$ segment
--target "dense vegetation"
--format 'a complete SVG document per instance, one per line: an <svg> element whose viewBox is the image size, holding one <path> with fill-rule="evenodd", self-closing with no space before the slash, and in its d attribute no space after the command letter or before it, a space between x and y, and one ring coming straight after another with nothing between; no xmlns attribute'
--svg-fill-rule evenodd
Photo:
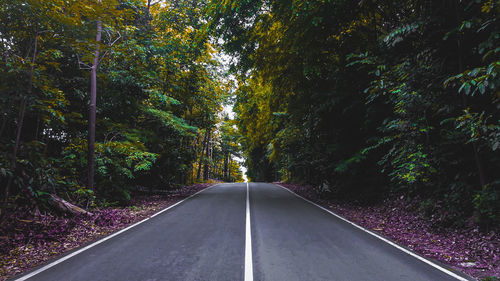
<svg viewBox="0 0 500 281"><path fill-rule="evenodd" d="M333 0L313 1L238 0L220 2L214 12L216 31L224 38L225 50L237 57L234 67L239 79L236 107L238 127L243 136L241 141L247 161L249 178L256 181L280 180L307 183L338 197L366 201L401 193L420 198L422 209L445 224L462 224L468 217L488 227L500 223L500 48L500 0L453 1L448 0L430 1L426 0L410 1Z"/></svg>
<svg viewBox="0 0 500 281"><path fill-rule="evenodd" d="M0 269L13 275L57 254L104 233L114 231L214 183L209 180L243 181L237 157L245 158L250 181L284 181L293 190L395 240L427 255L474 272L498 273L498 241L500 218L500 0L400 0L308 0L9 0L0 2ZM235 120L222 109L234 105ZM465 261L475 261L474 269L461 264ZM434 248L437 239L443 251Z"/></svg>
<svg viewBox="0 0 500 281"><path fill-rule="evenodd" d="M24 205L47 210L50 195L56 195L85 208L113 203L127 203L133 190L165 190L177 188L185 184L203 181L210 178L231 181L243 180L238 163L232 159L238 152L237 135L232 122L222 111L222 106L229 98L230 86L213 55L217 50L208 28L208 3L203 1L178 1L170 2L131 0L8 0L0 3L0 166L1 216Z"/></svg>
<svg viewBox="0 0 500 281"><path fill-rule="evenodd" d="M133 190L165 190L213 178L229 181L239 181L243 178L233 156L238 155L241 143L251 179L257 181L289 181L311 184L327 194L364 201L375 200L402 193L420 198L422 209L429 214L438 214L444 224L461 224L469 217L486 226L500 223L500 101L499 82L500 56L499 1L487 0L463 1L350 1L346 0L306 1L243 0L223 1L77 0L11 0L0 4L0 190L1 216L23 204L45 208L51 195L57 195L86 208L98 204L127 203ZM219 50L218 42L233 59L232 69L238 83L235 106L236 121L222 113L222 105L230 101L233 94L232 84L215 58Z"/></svg>

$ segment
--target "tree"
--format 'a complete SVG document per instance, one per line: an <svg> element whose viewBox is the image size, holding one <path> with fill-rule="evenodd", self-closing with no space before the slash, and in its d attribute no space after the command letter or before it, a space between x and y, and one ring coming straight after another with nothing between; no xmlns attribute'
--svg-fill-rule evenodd
<svg viewBox="0 0 500 281"><path fill-rule="evenodd" d="M473 211L491 214L492 205L498 193L498 179L491 178L500 165L497 147L498 115L494 108L498 105L496 66L498 60L496 19L500 8L495 1L458 2L440 1L332 1L322 2L300 1L231 1L213 3L214 29L224 40L224 49L238 58L233 68L241 80L238 91L237 118L251 179L279 179L308 183L335 196L361 200L375 200L401 192L435 202L444 202L446 212L442 217L446 223L462 223ZM481 211L478 202L489 197L485 212ZM274 169L274 177L263 173ZM489 219L482 218L485 223L491 223L492 214Z"/></svg>
<svg viewBox="0 0 500 281"><path fill-rule="evenodd" d="M91 1L32 0L3 2L0 6L0 14L3 20L0 24L0 51L2 55L0 66L0 127L0 172L2 213L15 211L18 206L28 205L32 208L49 209L47 201L56 196L89 209L96 205L113 203L126 204L138 186L146 186L151 190L175 188L194 181L193 173L200 158L200 145L195 139L203 139L202 134L216 127L222 102L227 96L228 87L216 69L217 63L214 58L215 47L210 43L206 16L207 2L176 1L175 5L164 5L156 1L123 1L113 0ZM218 177L224 160L219 157L221 149L218 136L210 145L211 157L207 167L210 177ZM88 113L81 110L90 106Z"/></svg>

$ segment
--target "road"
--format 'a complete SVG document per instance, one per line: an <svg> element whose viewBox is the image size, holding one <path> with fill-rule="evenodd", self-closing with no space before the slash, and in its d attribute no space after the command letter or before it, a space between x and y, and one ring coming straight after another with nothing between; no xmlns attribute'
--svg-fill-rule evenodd
<svg viewBox="0 0 500 281"><path fill-rule="evenodd" d="M201 192L178 205L116 236L52 266L47 266L28 280L121 280L240 280L251 281L248 270L252 264L253 280L341 280L379 280L383 281L400 280L459 280L454 277L347 223L276 185L263 183L252 183L248 185L249 197L250 232L246 233L247 183L218 185ZM245 244L252 248L252 256L245 252Z"/></svg>

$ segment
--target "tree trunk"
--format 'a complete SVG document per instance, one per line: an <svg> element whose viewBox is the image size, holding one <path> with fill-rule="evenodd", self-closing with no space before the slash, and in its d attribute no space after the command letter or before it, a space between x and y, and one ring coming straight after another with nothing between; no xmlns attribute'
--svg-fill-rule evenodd
<svg viewBox="0 0 500 281"><path fill-rule="evenodd" d="M2 124L0 128L0 137L2 136L8 120L9 114L9 112L13 104L13 99L10 99L9 102L8 107L7 105L5 113L3 113Z"/></svg>
<svg viewBox="0 0 500 281"><path fill-rule="evenodd" d="M87 187L92 190L94 189L94 181L95 159L95 134L96 112L96 105L97 83L97 70L99 62L101 34L102 32L102 21L98 19L97 23L96 46L93 64L91 70L91 89L90 94L89 117L88 142L88 180Z"/></svg>
<svg viewBox="0 0 500 281"><path fill-rule="evenodd" d="M207 181L209 177L209 170L210 172L209 166L210 152L210 148L211 134L210 129L208 132L206 146L206 150L205 155L206 155L204 163L203 177L204 181Z"/></svg>
<svg viewBox="0 0 500 281"><path fill-rule="evenodd" d="M201 152L201 155L199 160L197 173L196 180L198 182L199 182L201 175L202 163L205 150L206 142L207 144L208 134L208 129L204 137L203 144Z"/></svg>
<svg viewBox="0 0 500 281"><path fill-rule="evenodd" d="M473 154L479 178L479 182L482 188L487 182L486 173L485 173L476 143L472 143ZM459 73L462 73L465 69L463 61L463 54L461 34L459 33L457 40L458 63ZM456 13L456 20L457 24L461 24L460 6L459 8L460 3L458 1L455 5ZM468 108L467 100L465 94L461 94L462 98L462 104L464 108Z"/></svg>
<svg viewBox="0 0 500 281"><path fill-rule="evenodd" d="M198 134L192 145L192 151L195 156L195 158L198 152L198 148L200 140L200 135Z"/></svg>
<svg viewBox="0 0 500 281"><path fill-rule="evenodd" d="M91 215L93 214L87 211L82 208L70 203L63 199L53 194L50 194L50 198L49 203L55 208L60 211L64 213L68 213L74 215Z"/></svg>
<svg viewBox="0 0 500 281"><path fill-rule="evenodd" d="M479 180L481 187L484 187L486 185L487 181L487 180L484 169L483 170L482 162L480 158L476 143L472 143L472 145L475 161L479 176Z"/></svg>
<svg viewBox="0 0 500 281"><path fill-rule="evenodd" d="M229 181L229 178L227 173L228 171L228 162L230 153L229 152L225 155L224 160L223 176L223 180L225 181Z"/></svg>
<svg viewBox="0 0 500 281"><path fill-rule="evenodd" d="M38 140L39 133L41 120L40 119L40 114L37 115L36 127L34 137L35 140Z"/></svg>
<svg viewBox="0 0 500 281"><path fill-rule="evenodd" d="M13 180L15 171L17 167L17 155L20 143L20 139L23 126L24 122L24 118L27 106L28 98L32 94L33 82L34 66L36 62L36 58L38 46L38 28L35 33L34 45L33 54L31 62L29 80L27 91L27 95L23 97L20 105L18 123L17 122L16 137L15 144L13 149L11 161L11 174L9 177L8 182L4 190L3 195L3 199L2 206L0 210L0 219L4 215L8 200L10 190Z"/></svg>

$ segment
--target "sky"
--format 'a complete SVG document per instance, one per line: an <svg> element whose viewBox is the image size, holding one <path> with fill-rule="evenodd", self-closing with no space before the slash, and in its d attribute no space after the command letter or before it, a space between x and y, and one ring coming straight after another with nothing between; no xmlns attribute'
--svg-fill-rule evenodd
<svg viewBox="0 0 500 281"><path fill-rule="evenodd" d="M230 64L237 58L235 58L225 53L220 49L218 53L213 54L214 58L220 63L217 67L217 71L224 74L228 73ZM242 171L244 180L249 181L246 174L247 168L243 166L244 162L244 159L233 155L232 158L240 163L240 170ZM223 112L228 114L231 119L235 119L235 114L233 110L233 104L223 105ZM227 79L236 81L235 77L230 74ZM218 44L222 44L223 42L219 40ZM223 39L218 39L221 40Z"/></svg>
<svg viewBox="0 0 500 281"><path fill-rule="evenodd" d="M233 155L232 157L233 159L234 160L240 163L240 170L242 171L245 182L249 181L248 180L246 173L247 172L247 168L243 166L244 160L244 159ZM234 119L235 115L234 111L233 110L233 105L225 105L223 108L223 112L228 114L231 119Z"/></svg>

